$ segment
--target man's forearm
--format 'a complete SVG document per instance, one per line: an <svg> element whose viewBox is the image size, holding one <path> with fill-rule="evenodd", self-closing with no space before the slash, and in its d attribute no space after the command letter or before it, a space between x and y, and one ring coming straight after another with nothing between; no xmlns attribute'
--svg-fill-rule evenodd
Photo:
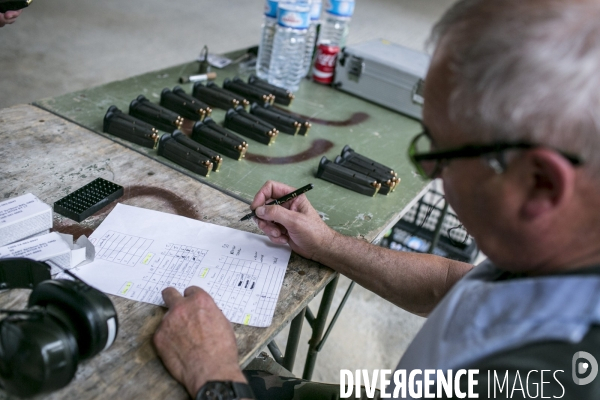
<svg viewBox="0 0 600 400"><path fill-rule="evenodd" d="M426 316L430 312L453 285L473 267L472 265L432 255L396 251L376 246L354 238L335 233L330 243L322 247L315 257L317 261L332 268L348 277L361 285L402 308L417 315Z"/></svg>
<svg viewBox="0 0 600 400"><path fill-rule="evenodd" d="M317 212L304 196L300 196L282 206L264 205L268 200L278 198L296 189L280 183L269 181L259 190L250 207L256 211L258 225L274 243L288 243L294 251L307 258L312 259L330 267L347 276L368 289L399 306L417 315L427 315L454 284L471 269L472 265L449 260L432 255L398 252L383 248L337 233L323 222Z"/></svg>

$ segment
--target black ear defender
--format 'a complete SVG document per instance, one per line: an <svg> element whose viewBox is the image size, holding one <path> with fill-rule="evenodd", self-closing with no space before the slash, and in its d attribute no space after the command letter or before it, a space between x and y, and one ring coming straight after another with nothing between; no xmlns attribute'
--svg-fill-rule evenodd
<svg viewBox="0 0 600 400"><path fill-rule="evenodd" d="M89 359L112 345L118 333L118 321L116 311L111 301L105 294L86 284L68 271L64 271L78 280L50 279L50 266L44 263L22 258L0 259L0 289L21 288L32 288L26 310L0 310L9 316L0 321L0 384L8 393L22 397L28 397L62 388L68 384L75 375L79 361Z"/></svg>

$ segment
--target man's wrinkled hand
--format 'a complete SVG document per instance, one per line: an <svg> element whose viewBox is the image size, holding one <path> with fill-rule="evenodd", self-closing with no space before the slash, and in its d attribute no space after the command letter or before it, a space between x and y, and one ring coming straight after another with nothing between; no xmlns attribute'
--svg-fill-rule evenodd
<svg viewBox="0 0 600 400"><path fill-rule="evenodd" d="M164 317L154 336L154 345L165 366L175 379L184 385L193 398L206 381L217 380L227 380L239 382L246 382L245 378L239 367L236 342L232 326L207 292L198 287L193 286L186 289L183 297L175 288L169 287L162 291L163 298L169 310Z"/></svg>
<svg viewBox="0 0 600 400"><path fill-rule="evenodd" d="M264 205L269 201L280 198L296 189L278 182L267 181L256 195L251 205L257 216L255 220L260 229L275 243L283 244L287 243L297 253L307 258L319 261L319 254L328 244L332 243L335 232L325 224L317 212L312 206L305 195L301 195L281 205Z"/></svg>

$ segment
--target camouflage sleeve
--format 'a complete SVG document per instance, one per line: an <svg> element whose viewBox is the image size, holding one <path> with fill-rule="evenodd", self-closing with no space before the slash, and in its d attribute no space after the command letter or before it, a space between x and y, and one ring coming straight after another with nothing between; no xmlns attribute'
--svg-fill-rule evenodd
<svg viewBox="0 0 600 400"><path fill-rule="evenodd" d="M340 388L339 384L330 384L317 382L313 382L293 377L286 377L277 375L273 375L267 372L261 371L245 370L244 372L251 386L257 400L336 400L340 399ZM377 390L374 397L367 397L363 387L361 399L380 399L379 390Z"/></svg>

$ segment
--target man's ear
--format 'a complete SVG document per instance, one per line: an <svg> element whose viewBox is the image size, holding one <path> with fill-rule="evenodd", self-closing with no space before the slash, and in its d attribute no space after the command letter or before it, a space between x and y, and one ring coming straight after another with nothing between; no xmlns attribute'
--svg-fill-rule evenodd
<svg viewBox="0 0 600 400"><path fill-rule="evenodd" d="M561 207L568 202L573 195L575 188L576 171L572 164L565 158L555 151L541 147L525 151L522 160L523 173L528 174L527 179L523 180L529 184L522 207L522 216L529 220L536 219L556 211L560 211Z"/></svg>

